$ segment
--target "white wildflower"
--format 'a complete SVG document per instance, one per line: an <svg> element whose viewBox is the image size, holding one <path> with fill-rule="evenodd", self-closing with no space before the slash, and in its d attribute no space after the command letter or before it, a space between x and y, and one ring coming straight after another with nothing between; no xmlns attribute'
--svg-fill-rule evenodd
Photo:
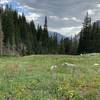
<svg viewBox="0 0 100 100"><path fill-rule="evenodd" d="M94 66L98 66L100 64L96 63L95 62Z"/></svg>
<svg viewBox="0 0 100 100"><path fill-rule="evenodd" d="M75 67L77 65L69 63L66 62L61 65L66 65L71 67Z"/></svg>
<svg viewBox="0 0 100 100"><path fill-rule="evenodd" d="M80 56L83 56L83 54L80 54Z"/></svg>
<svg viewBox="0 0 100 100"><path fill-rule="evenodd" d="M53 67L52 65L50 69L53 70L57 68L57 65L54 65Z"/></svg>

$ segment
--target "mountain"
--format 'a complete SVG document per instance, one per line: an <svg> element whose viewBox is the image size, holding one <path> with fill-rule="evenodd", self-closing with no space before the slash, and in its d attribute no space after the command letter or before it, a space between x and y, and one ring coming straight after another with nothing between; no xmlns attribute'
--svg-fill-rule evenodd
<svg viewBox="0 0 100 100"><path fill-rule="evenodd" d="M57 35L57 37L59 43L62 38L65 39L67 37L63 35L62 34L57 32L53 32L49 31L49 33L48 31L49 37Z"/></svg>

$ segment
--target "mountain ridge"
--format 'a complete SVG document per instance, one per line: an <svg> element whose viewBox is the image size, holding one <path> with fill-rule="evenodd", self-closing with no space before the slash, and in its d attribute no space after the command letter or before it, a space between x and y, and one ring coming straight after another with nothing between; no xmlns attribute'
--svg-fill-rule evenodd
<svg viewBox="0 0 100 100"><path fill-rule="evenodd" d="M49 37L57 35L58 42L62 41L60 40L63 39L67 38L67 36L62 35L62 34L57 32L49 31L48 33Z"/></svg>

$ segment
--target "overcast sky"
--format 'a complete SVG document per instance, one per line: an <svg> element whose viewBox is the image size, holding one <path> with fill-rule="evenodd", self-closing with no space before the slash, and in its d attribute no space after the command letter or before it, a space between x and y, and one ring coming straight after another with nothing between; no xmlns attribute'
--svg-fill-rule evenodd
<svg viewBox="0 0 100 100"><path fill-rule="evenodd" d="M87 11L88 11L89 15L91 16L93 21L98 20L100 19L100 0L0 0L0 4L7 4L7 3L12 5L13 7L13 8L17 9L19 13L20 13L24 12L26 16L28 21L33 19L37 25L38 23L42 25L43 25L44 21L44 16L47 16L48 18L48 26L50 31L55 31L63 34L64 35L75 34L79 32L81 28L84 17Z"/></svg>

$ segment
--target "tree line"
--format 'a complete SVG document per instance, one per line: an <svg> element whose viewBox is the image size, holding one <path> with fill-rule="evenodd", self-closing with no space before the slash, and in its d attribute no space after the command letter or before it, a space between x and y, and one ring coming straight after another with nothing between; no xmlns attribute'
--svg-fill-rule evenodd
<svg viewBox="0 0 100 100"><path fill-rule="evenodd" d="M45 20L43 28L41 25L36 26L33 20L29 22L27 21L25 16L24 13L21 15L19 15L17 11L12 9L12 8L7 5L6 4L6 8L4 10L1 6L0 11L0 55L23 55L40 54L66 54L73 53L76 51L70 48L72 48L72 44L73 40L68 38L64 39L62 38L60 42L61 43L58 43L58 39L56 34L53 36L49 36L48 32L48 28L47 17L45 17Z"/></svg>
<svg viewBox="0 0 100 100"><path fill-rule="evenodd" d="M79 45L78 46L77 52L78 54L85 53L95 53L93 52L98 53L100 52L100 21L94 22L92 24L91 19L91 17L87 14L89 13L87 13L84 20L83 27L80 33Z"/></svg>

